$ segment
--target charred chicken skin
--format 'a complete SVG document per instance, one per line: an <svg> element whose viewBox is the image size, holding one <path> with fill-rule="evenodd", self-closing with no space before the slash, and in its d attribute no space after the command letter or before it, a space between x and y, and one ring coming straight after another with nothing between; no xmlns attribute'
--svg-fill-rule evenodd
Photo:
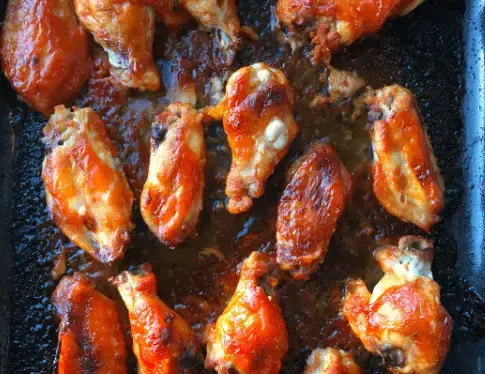
<svg viewBox="0 0 485 374"><path fill-rule="evenodd" d="M160 300L156 293L156 279L149 265L143 265L136 273L128 271L121 273L114 281L128 310L133 340L133 349L138 361L138 374L163 374L192 373L191 366L198 357L199 345L197 338L184 319Z"/></svg>
<svg viewBox="0 0 485 374"><path fill-rule="evenodd" d="M59 331L59 347L58 374L122 374L126 373L125 359L126 357L125 344L116 306L114 302L92 288L84 275L77 273L73 276L64 276L57 287L53 295L53 304L57 315L61 321Z"/></svg>
<svg viewBox="0 0 485 374"><path fill-rule="evenodd" d="M329 347L324 349L318 348L313 350L307 361L307 365L303 374L360 374L363 372L355 362L352 354Z"/></svg>
<svg viewBox="0 0 485 374"><path fill-rule="evenodd" d="M254 252L243 262L240 274L240 279L235 292L226 308L215 324L209 325L206 332L207 350L205 365L207 369L214 369L219 373L226 373L263 374L278 373L281 366L281 361L288 348L288 339L286 325L280 310L273 297L273 290L271 279L268 274L269 266L261 254Z"/></svg>
<svg viewBox="0 0 485 374"><path fill-rule="evenodd" d="M444 188L440 172L425 130L422 124L417 104L411 92L398 85L392 85L376 91L375 95L370 100L369 126L374 156L372 173L374 194L388 212L427 231L438 221L440 212L444 205Z"/></svg>
<svg viewBox="0 0 485 374"><path fill-rule="evenodd" d="M61 104L73 97L89 76L91 61L88 49L88 37L86 32L78 23L69 0L15 0L8 2L6 14L1 35L1 58L2 68L12 87L28 104L48 117L53 111L55 105Z"/></svg>
<svg viewBox="0 0 485 374"><path fill-rule="evenodd" d="M143 91L147 90L156 91L160 86L160 78L156 68L152 53L155 30L155 14L151 7L133 3L125 0L74 0L76 13L81 23L91 32L95 39L108 53L113 79L123 86L135 88Z"/></svg>
<svg viewBox="0 0 485 374"><path fill-rule="evenodd" d="M202 116L188 104L176 103L169 106L165 112L161 113L153 124L151 138L151 153L148 177L142 192L140 206L143 217L152 232L166 245L173 247L180 243L188 236L194 233L203 201L204 175L205 159L204 136L202 124Z"/></svg>
<svg viewBox="0 0 485 374"><path fill-rule="evenodd" d="M431 270L432 256L432 246L426 239L412 236L401 237L398 246L386 247L377 251L375 257L385 274L376 286L371 294L362 280L353 280L348 283L344 302L343 315L348 321L353 331L362 342L368 351L381 355L387 368L393 373L438 374L449 349L452 324L451 318L440 302L440 287L432 278Z"/></svg>
<svg viewBox="0 0 485 374"><path fill-rule="evenodd" d="M91 108L69 110L62 106L58 106L44 130L47 153L43 163L42 176L46 192L47 205L57 225L69 239L102 263L110 263L122 257L130 239L132 206L133 196L123 172L116 157L116 150L107 135L104 123Z"/></svg>
<svg viewBox="0 0 485 374"><path fill-rule="evenodd" d="M342 213L351 194L351 176L338 157L331 145L324 141L317 141L311 147L309 151L296 162L289 174L290 180L283 193L278 205L277 224L277 260L281 268L289 271L295 279L307 279L309 274L315 271L323 260L327 251L330 240L336 228L338 219Z"/></svg>
<svg viewBox="0 0 485 374"><path fill-rule="evenodd" d="M258 63L241 69L231 76L227 84L225 97L217 106L206 111L208 115L218 120L223 119L224 127L232 153L232 166L227 178L226 193L229 198L228 209L231 213L237 214L249 210L253 204L251 199L260 197L264 192L264 188L267 178L272 174L275 167L286 154L298 131L298 127L292 113L293 99L292 90L286 78L281 71L274 69L263 63Z"/></svg>

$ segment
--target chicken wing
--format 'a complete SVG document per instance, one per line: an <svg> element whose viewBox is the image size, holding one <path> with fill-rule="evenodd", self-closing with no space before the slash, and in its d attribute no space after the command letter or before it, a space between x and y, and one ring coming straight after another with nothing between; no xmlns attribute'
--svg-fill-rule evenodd
<svg viewBox="0 0 485 374"><path fill-rule="evenodd" d="M133 349L138 361L138 374L171 374L182 373L187 374L192 372L191 367L198 358L199 350L199 344L195 335L183 318L161 301L156 294L156 281L149 265L143 265L137 272L124 271L114 281L128 310L133 340Z"/></svg>
<svg viewBox="0 0 485 374"><path fill-rule="evenodd" d="M45 188L47 204L57 225L70 240L101 262L110 263L122 257L130 239L133 195L116 158L116 150L107 135L104 123L91 108L69 110L62 106L58 106L44 130L44 142L48 151L43 163L42 176Z"/></svg>
<svg viewBox="0 0 485 374"><path fill-rule="evenodd" d="M368 351L381 355L387 368L394 373L434 374L439 372L449 349L452 324L451 318L440 302L440 287L432 278L431 270L432 256L432 245L425 239L412 236L401 237L398 247L387 247L377 251L375 257L385 274L376 286L371 294L362 280L352 280L347 285L343 314L348 321L353 331L362 342Z"/></svg>
<svg viewBox="0 0 485 374"><path fill-rule="evenodd" d="M161 113L153 124L151 138L151 153L148 177L142 191L140 205L142 216L152 232L167 246L173 247L180 243L188 236L194 233L203 201L204 175L205 159L204 136L202 124L202 116L189 105L181 103L170 104L165 112Z"/></svg>
<svg viewBox="0 0 485 374"><path fill-rule="evenodd" d="M307 365L303 374L361 374L363 370L356 364L352 355L344 351L328 347L324 349L318 348L313 350L307 361Z"/></svg>
<svg viewBox="0 0 485 374"><path fill-rule="evenodd" d="M240 279L235 292L224 311L215 324L209 325L206 332L207 350L205 365L207 369L214 369L219 373L269 374L278 373L281 366L281 361L288 348L288 339L286 325L280 310L273 297L274 292L273 287L274 279L268 276L269 266L263 255L253 252L243 263L240 274Z"/></svg>
<svg viewBox="0 0 485 374"><path fill-rule="evenodd" d="M90 286L85 276L77 272L74 276L64 276L57 287L53 295L53 304L57 315L61 321L59 331L59 347L58 374L126 374L125 358L126 358L125 344L116 306L114 302L98 292Z"/></svg>
<svg viewBox="0 0 485 374"><path fill-rule="evenodd" d="M290 181L286 187L278 204L277 225L277 261L282 269L289 271L295 279L307 279L309 274L317 270L325 256L332 236L336 228L338 220L344 209L345 205L351 194L352 185L351 176L330 144L325 141L318 141L313 143L309 151L297 161L290 172Z"/></svg>
<svg viewBox="0 0 485 374"><path fill-rule="evenodd" d="M206 114L218 120L223 119L224 127L232 153L232 162L231 169L227 178L226 193L229 197L228 210L235 214L247 211L252 205L252 199L260 197L263 193L266 180L273 172L274 168L287 152L298 131L298 127L292 114L293 98L292 90L286 78L282 72L263 63L258 63L240 69L231 76L227 84L225 97L217 106L206 111Z"/></svg>
<svg viewBox="0 0 485 374"><path fill-rule="evenodd" d="M369 125L374 154L373 167L373 187L376 197L389 213L410 222L427 231L438 221L440 212L444 205L443 197L444 185L434 155L425 130L423 127L415 99L410 91L398 85L392 85L376 91L375 95L370 100Z"/></svg>
<svg viewBox="0 0 485 374"><path fill-rule="evenodd" d="M81 23L93 34L94 38L108 53L113 78L123 86L144 90L157 91L160 86L160 78L154 62L152 51L155 31L155 14L151 7L132 3L126 0L74 0L76 13Z"/></svg>
<svg viewBox="0 0 485 374"><path fill-rule="evenodd" d="M184 13L181 8L176 6L178 4L178 0L130 0L131 3L135 3L152 7L156 12L159 18L164 25L169 28L172 29L176 28L188 20L187 14Z"/></svg>
<svg viewBox="0 0 485 374"><path fill-rule="evenodd" d="M55 105L61 104L72 97L89 77L91 60L88 49L88 39L86 31L78 24L69 0L17 0L8 2L6 14L1 35L1 58L2 68L12 87L28 104L48 117L53 111Z"/></svg>

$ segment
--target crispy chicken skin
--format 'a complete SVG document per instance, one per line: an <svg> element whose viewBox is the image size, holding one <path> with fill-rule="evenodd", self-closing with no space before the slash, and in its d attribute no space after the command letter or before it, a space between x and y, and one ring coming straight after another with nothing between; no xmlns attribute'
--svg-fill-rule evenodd
<svg viewBox="0 0 485 374"><path fill-rule="evenodd" d="M252 205L252 199L260 197L264 192L264 188L267 178L272 174L275 167L287 152L298 131L298 127L292 114L293 98L292 90L286 78L282 72L263 63L257 63L240 69L231 76L227 84L225 97L217 106L206 111L208 115L218 120L223 119L224 127L232 153L232 162L231 169L227 178L226 193L229 198L228 209L231 213L237 214L249 210Z"/></svg>
<svg viewBox="0 0 485 374"><path fill-rule="evenodd" d="M178 4L178 0L130 0L131 3L135 3L152 7L156 12L158 17L165 26L171 29L177 28L182 24L187 21L188 18L186 12L181 11L180 7L176 7L176 1Z"/></svg>
<svg viewBox="0 0 485 374"><path fill-rule="evenodd" d="M171 105L153 122L151 137L151 153L148 177L142 191L140 205L142 216L152 232L167 246L174 247L180 243L188 236L194 233L203 201L205 157L204 136L202 124L202 116L189 105L181 103L176 103Z"/></svg>
<svg viewBox="0 0 485 374"><path fill-rule="evenodd" d="M91 108L80 109L74 108L72 112L63 106L58 106L44 130L44 142L48 151L43 163L42 176L45 188L47 204L57 225L69 239L102 263L110 263L122 257L130 239L133 195L128 185L125 175L119 166L116 157L116 150L107 135L104 123Z"/></svg>
<svg viewBox="0 0 485 374"><path fill-rule="evenodd" d="M303 374L360 374L363 372L355 362L352 354L329 347L324 349L318 348L313 350L307 361L307 365Z"/></svg>
<svg viewBox="0 0 485 374"><path fill-rule="evenodd" d="M362 279L351 280L347 285L343 314L348 321L353 331L362 342L368 351L381 355L387 368L393 373L438 374L449 349L452 325L451 317L440 303L440 287L432 278L431 270L432 256L432 245L426 240L419 237L407 236L401 238L397 247L392 246L381 249L375 253L375 257L385 274L376 286L371 295Z"/></svg>
<svg viewBox="0 0 485 374"><path fill-rule="evenodd" d="M133 340L133 349L138 361L138 374L171 374L182 373L187 374L192 372L191 366L199 353L199 343L195 335L184 319L160 300L156 293L156 281L155 276L151 270L150 265L145 264L136 272L124 271L114 281L128 310Z"/></svg>
<svg viewBox="0 0 485 374"><path fill-rule="evenodd" d="M122 86L135 88L143 91L147 90L156 91L160 86L160 78L156 68L152 53L155 30L155 14L151 7L132 3L126 0L74 0L76 13L80 21L93 35L95 40L105 49L108 54L112 70L112 76Z"/></svg>
<svg viewBox="0 0 485 374"><path fill-rule="evenodd" d="M73 276L64 276L57 287L53 295L53 304L57 315L61 321L59 331L59 347L58 374L122 374L126 373L125 359L126 357L125 344L117 310L114 302L100 293L90 286L85 276L76 272Z"/></svg>
<svg viewBox="0 0 485 374"><path fill-rule="evenodd" d="M440 212L444 205L444 188L440 172L425 130L422 124L417 104L411 92L398 85L392 85L376 91L375 95L370 99L369 126L374 155L373 166L373 187L376 197L389 213L406 221L413 223L422 229L428 231L432 225L438 221Z"/></svg>
<svg viewBox="0 0 485 374"><path fill-rule="evenodd" d="M278 373L281 366L281 361L288 348L288 339L286 325L280 310L273 297L272 279L268 276L269 266L263 255L253 252L243 263L240 273L240 279L235 292L224 311L215 324L209 325L206 331L207 353L205 364L207 369L214 369L219 373L263 374Z"/></svg>
<svg viewBox="0 0 485 374"><path fill-rule="evenodd" d="M290 181L286 187L278 204L277 223L277 261L282 269L289 271L295 279L307 279L309 274L317 270L325 256L332 236L336 228L338 219L342 213L351 194L352 186L351 176L341 162L332 146L325 141L320 140L313 143L309 151L296 162L289 174Z"/></svg>
<svg viewBox="0 0 485 374"><path fill-rule="evenodd" d="M89 77L91 60L89 55L87 33L78 23L69 0L11 0L8 4L1 35L1 58L2 68L12 87L28 104L48 117L53 111L55 105L61 104L72 97Z"/></svg>

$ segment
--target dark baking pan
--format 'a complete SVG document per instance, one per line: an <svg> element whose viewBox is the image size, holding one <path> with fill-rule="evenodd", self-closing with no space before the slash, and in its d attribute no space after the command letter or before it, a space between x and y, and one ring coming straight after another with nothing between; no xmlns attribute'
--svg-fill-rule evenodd
<svg viewBox="0 0 485 374"><path fill-rule="evenodd" d="M454 320L452 348L444 367L443 373L485 373L485 304L480 296L485 296L485 197L483 186L485 179L485 131L484 0L457 1L453 0L428 0L409 16L391 22L377 35L365 38L334 58L336 66L355 70L374 87L395 82L405 85L416 94L444 177L447 190L443 219L431 232L437 251L433 271L442 288L442 301ZM56 284L51 278L52 264L61 247L68 244L49 219L45 207L43 190L39 175L43 151L40 138L45 121L39 114L30 112L17 99L2 76L0 91L0 373L49 373L55 370L57 331L49 298ZM266 197L256 204L254 212L236 219L222 214L205 213L204 224L214 221L200 240L207 245L215 234L228 249L226 254L243 256L246 243L259 248L266 245L259 234L269 230L263 211L271 211L284 170L283 166L269 182ZM137 254L132 250L127 253L128 260L153 262L161 282L158 292L173 305L173 294L183 294L184 289L201 291L204 283L213 281L212 275L200 273L197 252L200 248L188 248L180 258L165 251L163 259L147 248L153 245L147 233L141 233L134 240L135 248L145 248ZM302 79L291 79L299 89L305 85L306 71L290 66L294 60L285 61L284 57L271 55L273 46L270 34L263 34L261 45L247 49L236 59L239 65L248 64L256 59L265 60L284 67L286 73ZM299 373L312 344L330 331L323 317L302 329L313 343L289 351L284 363L282 373ZM305 305L300 297L305 294L298 284L289 284L282 288L285 317L289 323L290 337L297 334L296 321L305 322L300 310ZM250 0L238 2L242 22L263 31L271 21L268 10L275 1ZM324 293L332 275L340 276L335 265L339 259L336 250L331 248L323 270L308 282L314 294ZM216 126L209 129L208 147L214 147L221 135ZM69 261L93 275L97 270L79 263L79 255L72 254ZM352 243L341 239L347 231L338 229L334 246ZM391 224L385 233L399 234L398 225ZM364 275L367 264L361 263L354 274ZM302 124L308 118L297 109L297 119ZM365 372L383 372L369 364ZM0 1L0 14L4 14L5 2ZM343 268L355 269L346 263ZM351 255L340 251L342 257Z"/></svg>

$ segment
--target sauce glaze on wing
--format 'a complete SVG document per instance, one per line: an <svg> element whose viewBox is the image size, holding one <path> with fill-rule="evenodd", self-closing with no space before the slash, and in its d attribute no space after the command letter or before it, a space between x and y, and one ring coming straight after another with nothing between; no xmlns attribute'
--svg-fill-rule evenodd
<svg viewBox="0 0 485 374"><path fill-rule="evenodd" d="M329 347L324 349L318 348L313 350L306 362L307 366L305 367L304 374L361 374L362 372L361 368L355 362L352 354L344 351Z"/></svg>

